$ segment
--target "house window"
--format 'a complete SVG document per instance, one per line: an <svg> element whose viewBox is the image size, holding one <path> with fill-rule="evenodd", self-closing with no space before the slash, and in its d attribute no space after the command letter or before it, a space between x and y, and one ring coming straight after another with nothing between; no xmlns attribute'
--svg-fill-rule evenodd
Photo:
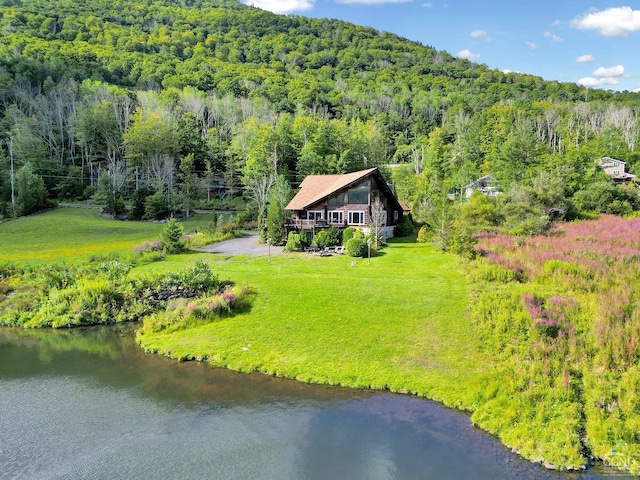
<svg viewBox="0 0 640 480"><path fill-rule="evenodd" d="M328 207L331 208L341 207L345 205L345 195L344 193L340 193L335 197L329 199L328 202Z"/></svg>
<svg viewBox="0 0 640 480"><path fill-rule="evenodd" d="M364 211L349 211L348 214L348 224L353 225L362 225L365 223L364 218Z"/></svg>
<svg viewBox="0 0 640 480"><path fill-rule="evenodd" d="M613 162L613 166L616 167L620 166L619 165L619 162Z"/></svg>
<svg viewBox="0 0 640 480"><path fill-rule="evenodd" d="M324 216L324 214L322 210L309 210L307 213L307 219L310 220L322 220Z"/></svg>
<svg viewBox="0 0 640 480"><path fill-rule="evenodd" d="M366 183L359 186L355 188L348 190L348 204L368 204L369 198L369 186L367 181Z"/></svg>
<svg viewBox="0 0 640 480"><path fill-rule="evenodd" d="M396 210L395 209L393 213L394 223L398 221L399 217L399 212Z"/></svg>
<svg viewBox="0 0 640 480"><path fill-rule="evenodd" d="M333 224L338 224L342 225L344 222L344 212L342 211L329 211L328 214L328 218L330 223Z"/></svg>
<svg viewBox="0 0 640 480"><path fill-rule="evenodd" d="M620 174L620 171L619 170L615 170L614 169L613 174L616 175Z"/></svg>

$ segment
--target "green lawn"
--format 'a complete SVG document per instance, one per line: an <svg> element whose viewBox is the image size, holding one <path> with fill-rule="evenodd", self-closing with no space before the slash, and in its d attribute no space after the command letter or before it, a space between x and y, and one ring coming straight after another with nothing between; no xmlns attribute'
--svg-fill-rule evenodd
<svg viewBox="0 0 640 480"><path fill-rule="evenodd" d="M0 224L0 262L10 261L25 265L36 265L45 263L60 262L86 261L91 255L129 252L132 247L145 241L159 238L162 227L161 223L116 221L106 219L100 216L98 209L60 208L40 214L21 218ZM197 215L184 222L187 231L199 224L206 225L209 220L207 215Z"/></svg>
<svg viewBox="0 0 640 480"><path fill-rule="evenodd" d="M141 336L140 341L146 349L178 358L205 358L215 365L242 371L259 371L309 382L382 389L420 394L453 406L472 409L477 389L486 366L465 311L467 288L465 278L460 274L456 257L441 254L428 245L396 242L368 264L366 260L340 256L322 258L301 254L274 257L270 263L264 258L181 255L136 270L177 269L199 258L207 259L220 278L249 284L256 293L251 311L210 324L168 334L164 333Z"/></svg>

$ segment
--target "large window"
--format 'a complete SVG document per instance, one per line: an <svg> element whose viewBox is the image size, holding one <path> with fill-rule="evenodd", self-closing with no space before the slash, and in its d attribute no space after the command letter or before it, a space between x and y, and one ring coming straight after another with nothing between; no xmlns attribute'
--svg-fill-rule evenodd
<svg viewBox="0 0 640 480"><path fill-rule="evenodd" d="M328 202L328 207L330 208L334 208L341 207L345 205L345 195L344 193L340 193L335 197L329 199Z"/></svg>
<svg viewBox="0 0 640 480"><path fill-rule="evenodd" d="M368 204L369 193L368 189L356 188L358 189L352 189L348 190L348 204Z"/></svg>
<svg viewBox="0 0 640 480"><path fill-rule="evenodd" d="M309 210L307 213L307 219L310 220L322 220L323 218L323 211L321 210Z"/></svg>
<svg viewBox="0 0 640 480"><path fill-rule="evenodd" d="M338 224L342 225L344 222L344 212L342 211L329 211L328 213L328 217L329 223L334 224Z"/></svg>
<svg viewBox="0 0 640 480"><path fill-rule="evenodd" d="M363 211L349 211L348 214L348 224L353 225L361 225L365 224L365 212Z"/></svg>

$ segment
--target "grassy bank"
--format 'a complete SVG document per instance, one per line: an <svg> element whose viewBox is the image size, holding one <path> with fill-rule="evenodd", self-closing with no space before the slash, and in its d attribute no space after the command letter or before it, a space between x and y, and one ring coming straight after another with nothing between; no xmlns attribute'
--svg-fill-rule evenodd
<svg viewBox="0 0 640 480"><path fill-rule="evenodd" d="M324 383L354 387L367 387L420 394L452 406L473 409L477 399L476 393L487 366L465 312L466 281L459 271L454 257L437 253L431 247L412 243L394 243L369 265L366 261L343 256L322 258L300 254L275 257L270 263L264 258L234 258L208 257L213 269L220 277L247 283L257 292L250 312L207 325L171 333L142 334L137 338L144 349L180 359L205 359L215 365L242 371L256 371L317 383ZM189 255L142 267L140 271L175 268L192 260Z"/></svg>

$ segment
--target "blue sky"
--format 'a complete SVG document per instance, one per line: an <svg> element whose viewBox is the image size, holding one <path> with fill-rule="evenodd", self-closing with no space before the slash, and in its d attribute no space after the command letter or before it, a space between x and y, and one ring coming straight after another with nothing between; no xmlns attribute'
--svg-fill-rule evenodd
<svg viewBox="0 0 640 480"><path fill-rule="evenodd" d="M334 18L390 32L452 54L472 60L500 70L533 74L547 79L578 83L589 87L619 90L640 91L640 2L627 0L621 2L592 0L538 0L534 1L504 0L377 0L242 0L243 2L275 13L304 15L309 17Z"/></svg>

